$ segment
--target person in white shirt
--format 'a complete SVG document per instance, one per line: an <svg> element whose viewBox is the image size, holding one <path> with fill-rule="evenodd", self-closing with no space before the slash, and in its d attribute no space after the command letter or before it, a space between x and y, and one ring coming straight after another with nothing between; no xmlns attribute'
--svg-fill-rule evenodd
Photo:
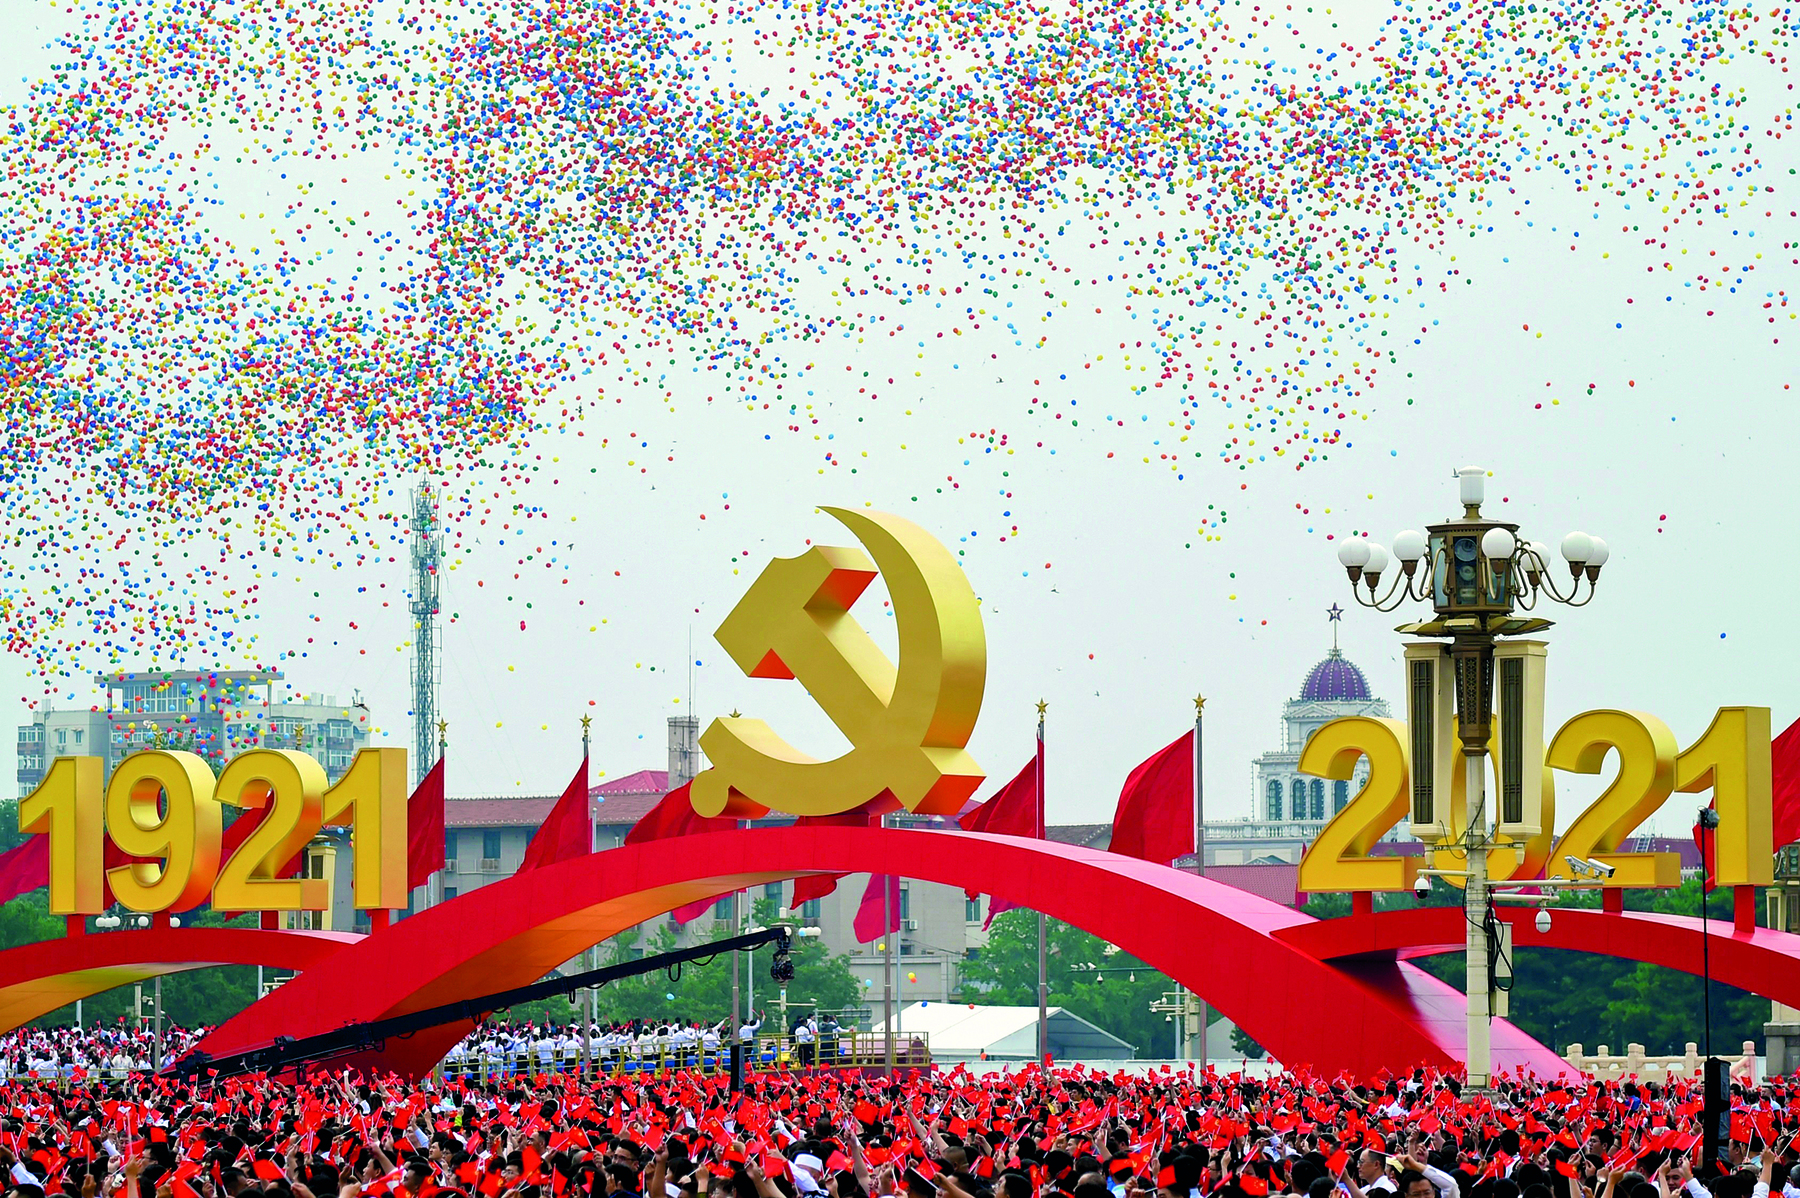
<svg viewBox="0 0 1800 1198"><path fill-rule="evenodd" d="M1385 1154L1371 1148L1365 1148L1360 1155L1358 1163L1359 1175L1362 1193L1369 1194L1382 1191L1392 1194L1397 1193L1397 1186L1386 1171L1387 1159Z"/></svg>

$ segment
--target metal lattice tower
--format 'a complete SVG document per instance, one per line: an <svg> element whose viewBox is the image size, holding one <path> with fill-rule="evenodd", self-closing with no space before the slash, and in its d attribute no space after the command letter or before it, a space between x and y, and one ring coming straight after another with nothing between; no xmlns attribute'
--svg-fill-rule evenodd
<svg viewBox="0 0 1800 1198"><path fill-rule="evenodd" d="M411 561L413 577L411 608L414 624L414 652L411 670L415 743L413 758L413 783L416 787L437 759L437 699L441 670L441 633L436 620L440 610L439 579L442 539L435 495L430 484L422 484L411 491Z"/></svg>

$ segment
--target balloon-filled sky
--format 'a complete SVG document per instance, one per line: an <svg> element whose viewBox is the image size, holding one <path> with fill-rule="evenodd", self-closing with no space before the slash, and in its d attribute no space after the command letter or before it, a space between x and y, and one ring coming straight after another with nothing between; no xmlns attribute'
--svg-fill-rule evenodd
<svg viewBox="0 0 1800 1198"><path fill-rule="evenodd" d="M1334 543L1453 515L1455 466L1490 466L1490 505L1546 541L1586 526L1614 547L1599 599L1553 632L1553 712L1624 705L1657 711L1690 741L1719 704L1760 702L1794 718L1783 596L1799 581L1780 519L1794 419L1796 7L1786 3L1172 3L1167 0L315 0L0 0L0 373L7 423L0 445L0 617L18 710L92 705L96 670L277 666L293 692L363 693L390 741L409 745L408 492L429 479L445 522L443 715L451 722L452 794L553 792L575 765L579 715L596 717L596 768L612 776L662 764L665 716L743 708L829 755L835 734L796 685L743 680L709 636L763 562L846 536L815 504L869 505L917 519L958 552L983 600L993 658L977 758L1003 778L1030 752L1033 699L1051 701L1051 818L1104 819L1128 768L1184 728L1196 690L1209 694L1207 778L1221 817L1248 813L1248 759L1275 744L1277 708L1330 643L1324 607L1349 602ZM1400 618L1351 613L1342 645L1397 700ZM894 650L878 587L863 599L864 622Z"/></svg>

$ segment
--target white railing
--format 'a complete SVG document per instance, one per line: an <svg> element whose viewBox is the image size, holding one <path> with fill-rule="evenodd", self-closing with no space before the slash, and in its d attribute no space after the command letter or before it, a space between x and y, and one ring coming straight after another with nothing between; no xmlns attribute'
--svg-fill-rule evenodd
<svg viewBox="0 0 1800 1198"><path fill-rule="evenodd" d="M1563 1057L1572 1067L1600 1081L1621 1081L1635 1078L1642 1081L1660 1083L1675 1079L1697 1079L1700 1075L1703 1058L1695 1042L1688 1042L1682 1055L1649 1056L1642 1044L1629 1044L1624 1055L1613 1055L1608 1045L1602 1043L1594 1054L1585 1053L1583 1044L1571 1044ZM1754 1085L1757 1057L1754 1042L1744 1041L1740 1055L1731 1061L1732 1080Z"/></svg>

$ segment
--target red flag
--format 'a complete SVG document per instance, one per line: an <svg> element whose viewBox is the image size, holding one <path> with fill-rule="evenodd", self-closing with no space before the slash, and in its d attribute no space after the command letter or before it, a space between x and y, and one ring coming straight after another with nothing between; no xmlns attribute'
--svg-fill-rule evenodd
<svg viewBox="0 0 1800 1198"><path fill-rule="evenodd" d="M1126 779L1114 814L1110 851L1162 864L1194 851L1194 733L1190 731L1139 765Z"/></svg>
<svg viewBox="0 0 1800 1198"><path fill-rule="evenodd" d="M858 942L870 942L900 929L900 879L894 875L874 874L870 879L853 922L853 932ZM884 904L884 883L886 895Z"/></svg>
<svg viewBox="0 0 1800 1198"><path fill-rule="evenodd" d="M701 917L719 901L723 898L730 898L728 895L715 898L704 898L675 909L672 913L672 919L677 926L682 926Z"/></svg>
<svg viewBox="0 0 1800 1198"><path fill-rule="evenodd" d="M1044 745L1039 740L1037 753L1014 778L981 805L959 817L958 823L966 831L1041 838L1038 786ZM997 915L1017 905L996 897L990 903L983 931ZM965 889L966 896L972 899L980 892Z"/></svg>
<svg viewBox="0 0 1800 1198"><path fill-rule="evenodd" d="M1014 778L982 804L959 817L958 822L965 831L1031 837L1039 837L1037 779L1040 760L1034 756Z"/></svg>
<svg viewBox="0 0 1800 1198"><path fill-rule="evenodd" d="M1771 742L1773 843L1777 849L1800 839L1800 719L1796 721Z"/></svg>
<svg viewBox="0 0 1800 1198"><path fill-rule="evenodd" d="M409 890L425 885L433 872L443 869L446 861L445 852L444 760L441 756L410 797L407 804L407 833L408 847L407 884Z"/></svg>
<svg viewBox="0 0 1800 1198"><path fill-rule="evenodd" d="M588 760L585 755L564 793L527 846L519 872L586 855L592 851L592 828L588 794Z"/></svg>
<svg viewBox="0 0 1800 1198"><path fill-rule="evenodd" d="M34 834L28 836L20 845L0 855L0 904L30 891L48 886L48 835Z"/></svg>
<svg viewBox="0 0 1800 1198"><path fill-rule="evenodd" d="M623 843L629 845L683 835L732 830L736 821L728 817L704 818L694 812L690 797L691 782L666 794L653 809L639 820L625 836Z"/></svg>
<svg viewBox="0 0 1800 1198"><path fill-rule="evenodd" d="M799 909L804 903L820 899L834 892L839 881L845 874L812 874L796 878L790 906L794 909Z"/></svg>

